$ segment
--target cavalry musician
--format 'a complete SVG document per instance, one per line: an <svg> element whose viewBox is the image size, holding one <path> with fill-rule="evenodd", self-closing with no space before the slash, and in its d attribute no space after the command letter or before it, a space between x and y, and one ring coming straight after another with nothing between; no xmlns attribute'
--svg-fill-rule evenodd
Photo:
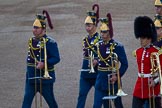
<svg viewBox="0 0 162 108"><path fill-rule="evenodd" d="M156 28L157 34L157 40L158 41L154 42L154 45L160 48L161 50L162 46L162 16L157 15L156 14L154 23Z"/></svg>
<svg viewBox="0 0 162 108"><path fill-rule="evenodd" d="M134 88L133 97L132 108L143 108L143 106L147 100L149 103L149 107L152 108L161 108L159 102L158 104L157 98L154 98L154 97L159 95L160 91L160 85L158 81L157 82L158 73L152 73L152 65L151 58L153 53L157 53L159 50L159 48L154 46L153 44L156 40L157 39L157 35L154 23L149 17L145 16L140 16L136 18L134 22L134 29L135 37L140 39L140 45L142 46L135 51L134 50L134 55L136 58L138 69L138 77ZM161 60L161 57L160 58Z"/></svg>
<svg viewBox="0 0 162 108"><path fill-rule="evenodd" d="M155 9L156 15L158 15L162 16L162 0L155 0L154 6L155 4Z"/></svg>
<svg viewBox="0 0 162 108"><path fill-rule="evenodd" d="M36 93L39 92L41 97L42 96L43 96L47 103L49 107L50 108L58 108L58 106L55 99L53 91L53 85L55 81L55 74L54 65L56 65L60 60L59 52L58 49L56 41L50 37L46 35L46 18L47 18L49 26L52 30L53 27L51 22L50 17L47 11L45 10L44 9L42 14L40 14L36 15L36 18L33 24L33 34L34 36L29 39L28 44L27 66L26 77L26 81L24 98L22 106L22 108L31 108L32 102L35 95L35 100L36 98ZM49 78L45 77L44 76L46 68L48 69Z"/></svg>
<svg viewBox="0 0 162 108"><path fill-rule="evenodd" d="M100 19L101 23L100 29L101 35L102 40L98 43L97 47L98 57L98 75L96 80L95 89L94 105L93 108L101 108L103 103L104 108L109 108L109 101L107 100L103 100L103 97L107 96L109 93L109 91L112 95L113 88L114 89L115 96L116 95L118 91L118 80L121 80L117 78L117 74L112 74L113 72L112 60L113 55L115 54L118 56L116 60L120 62L119 73L121 78L122 77L126 71L128 67L128 63L127 58L124 47L121 43L113 39L113 29L112 24L111 15L109 12L107 15L107 18L102 18ZM123 108L123 106L122 101L120 96L118 96L114 101L115 108ZM111 75L108 80L108 75L110 75L111 73ZM113 86L114 84L114 88ZM108 84L109 83L111 84ZM108 86L109 85L111 86Z"/></svg>
<svg viewBox="0 0 162 108"><path fill-rule="evenodd" d="M157 41L153 44L156 46L160 48L162 48L162 0L155 0L155 8L156 14L154 19L154 23L156 28L157 34Z"/></svg>
<svg viewBox="0 0 162 108"><path fill-rule="evenodd" d="M153 44L161 49L160 50L162 50L162 16L158 15L155 16L155 21L154 21L154 24L155 24L156 30L157 31L157 41L155 42ZM161 104L161 97L160 96L155 97L157 101L157 102L161 107L162 108L162 106L161 106L162 104ZM159 81L159 78L157 78L156 83L161 81ZM162 65L161 66L162 67ZM161 55L162 56L162 55ZM162 61L161 61L162 62ZM162 63L161 63L162 64Z"/></svg>
<svg viewBox="0 0 162 108"><path fill-rule="evenodd" d="M97 74L97 55L96 46L95 46L100 39L99 33L97 31L97 27L99 15L99 6L96 4L95 3L92 7L92 10L94 11L89 11L87 12L87 16L85 20L85 28L88 34L87 36L83 38L82 42L83 46L83 55L82 70L81 68L80 73L81 71L80 76L79 93L78 100L76 108L84 108L85 106L86 100L88 93L93 86L95 85Z"/></svg>

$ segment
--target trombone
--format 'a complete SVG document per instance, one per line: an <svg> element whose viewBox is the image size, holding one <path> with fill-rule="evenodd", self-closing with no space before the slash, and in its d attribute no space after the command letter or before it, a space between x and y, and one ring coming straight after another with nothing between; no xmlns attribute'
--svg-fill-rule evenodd
<svg viewBox="0 0 162 108"><path fill-rule="evenodd" d="M126 96L128 94L124 93L123 89L122 91L121 82L121 81L119 69L119 64L118 57L116 53L114 53L116 59L115 60L115 65L117 74L118 84L118 89L117 96Z"/></svg>
<svg viewBox="0 0 162 108"><path fill-rule="evenodd" d="M160 51L160 49L158 53L156 52L151 53L150 57L151 63L151 77L157 76L158 75L160 83L160 95L162 95L162 81L161 68L159 56L161 54ZM153 96L152 100L153 99L151 102L151 96L152 98L151 94L150 87L148 88L149 90L149 96L150 96L149 100L149 104L150 108L151 108L152 105L153 107L154 108L155 108L155 102L154 89L155 88L151 87L152 88Z"/></svg>
<svg viewBox="0 0 162 108"><path fill-rule="evenodd" d="M118 57L116 53L112 53L111 58L111 69L112 73L110 74L108 74L108 96L103 97L103 101L104 100L108 99L109 101L109 106L110 104L114 106L112 103L112 101L118 97L119 96L126 96L127 94L123 92L122 88L121 87L120 77L119 68L119 64ZM117 75L118 85L118 90L116 95L114 92L114 82L112 85L112 91L110 89L110 80L109 80L111 75L113 75L116 74ZM105 59L104 62L106 63ZM111 93L111 91L112 92L112 96Z"/></svg>
<svg viewBox="0 0 162 108"><path fill-rule="evenodd" d="M116 100L117 96L114 91L114 83L111 84L111 82L110 80L111 76L117 74L116 71L115 62L117 58L116 57L115 53L112 53L110 60L111 58L111 69L112 73L107 75L108 79L107 83L108 81L108 96L104 96L103 99L104 100L108 100L108 102L109 108L115 108L114 101L115 98ZM112 89L111 91L110 87L112 85Z"/></svg>
<svg viewBox="0 0 162 108"><path fill-rule="evenodd" d="M117 98L117 97L114 93L114 84L112 84L112 90L113 88L112 92L110 89L110 78L113 73L112 74L108 74L108 96L105 96L101 99L105 100L109 100L108 101L109 108L115 108L115 106L113 102L115 101L113 100ZM112 94L111 96L111 91L112 93Z"/></svg>
<svg viewBox="0 0 162 108"><path fill-rule="evenodd" d="M41 74L42 72L40 68L40 77L37 78L40 78L40 106L38 107L42 108L43 104L42 106L42 79L52 79L52 78L49 74L47 64L47 55L46 44L46 40L47 39L43 38L44 52L44 62L45 66L44 67L44 74L42 78ZM36 92L37 93L37 80L36 82L37 76L35 79L35 94ZM36 94L35 98L35 108L37 108L37 94ZM37 64L36 63L37 61L35 57L35 77L36 75L36 66ZM40 44L40 62L42 60L41 57L41 47L42 47Z"/></svg>
<svg viewBox="0 0 162 108"><path fill-rule="evenodd" d="M46 79L52 79L52 78L49 74L47 64L47 55L46 44L46 40L47 39L43 38L44 48L44 60L45 64L44 62L45 65L44 69L45 67L44 72L43 78Z"/></svg>

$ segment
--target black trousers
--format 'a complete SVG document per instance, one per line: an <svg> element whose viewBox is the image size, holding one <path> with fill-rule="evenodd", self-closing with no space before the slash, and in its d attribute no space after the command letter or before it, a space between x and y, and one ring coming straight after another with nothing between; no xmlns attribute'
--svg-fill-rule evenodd
<svg viewBox="0 0 162 108"><path fill-rule="evenodd" d="M149 106L150 105L150 100L151 100L151 108L161 108L161 98L160 97L151 98L150 100L149 99L143 99L133 96L132 108L145 108L143 107L146 101L148 101ZM153 104L155 102L155 104ZM155 107L153 107L155 105ZM153 102L153 101L155 101Z"/></svg>

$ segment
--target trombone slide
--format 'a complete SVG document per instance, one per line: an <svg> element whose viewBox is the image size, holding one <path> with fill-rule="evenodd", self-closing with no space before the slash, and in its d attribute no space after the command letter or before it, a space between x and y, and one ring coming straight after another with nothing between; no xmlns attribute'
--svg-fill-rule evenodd
<svg viewBox="0 0 162 108"><path fill-rule="evenodd" d="M151 53L151 59L150 57L151 61L151 65L152 67L151 71L153 71L150 73L154 75L156 72L159 72L159 76L160 88L160 95L162 95L162 75L161 71L162 73L161 69L160 58L159 56L161 55L161 52L156 53L158 52L153 52L155 53ZM161 50L160 49L160 51L161 51Z"/></svg>
<svg viewBox="0 0 162 108"><path fill-rule="evenodd" d="M44 61L45 67L44 72L43 79L52 79L52 78L49 74L47 67L47 57L46 44L46 40L47 39L43 38L44 46Z"/></svg>
<svg viewBox="0 0 162 108"><path fill-rule="evenodd" d="M124 93L124 91L122 89L121 85L121 81L119 80L121 80L120 76L119 67L119 61L117 60L116 59L115 64L117 72L118 85L118 89L117 96L126 96L128 94ZM115 53L115 55L117 59L117 55Z"/></svg>

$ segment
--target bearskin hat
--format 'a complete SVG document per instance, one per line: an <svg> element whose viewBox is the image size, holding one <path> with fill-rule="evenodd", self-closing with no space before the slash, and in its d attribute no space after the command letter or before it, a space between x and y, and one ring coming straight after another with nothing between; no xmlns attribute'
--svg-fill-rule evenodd
<svg viewBox="0 0 162 108"><path fill-rule="evenodd" d="M152 20L153 19L151 19L147 16L139 16L138 18L137 16L134 22L134 29L135 37L138 38L142 37L145 38L151 38L153 43L154 42L157 40L157 34L154 23Z"/></svg>

